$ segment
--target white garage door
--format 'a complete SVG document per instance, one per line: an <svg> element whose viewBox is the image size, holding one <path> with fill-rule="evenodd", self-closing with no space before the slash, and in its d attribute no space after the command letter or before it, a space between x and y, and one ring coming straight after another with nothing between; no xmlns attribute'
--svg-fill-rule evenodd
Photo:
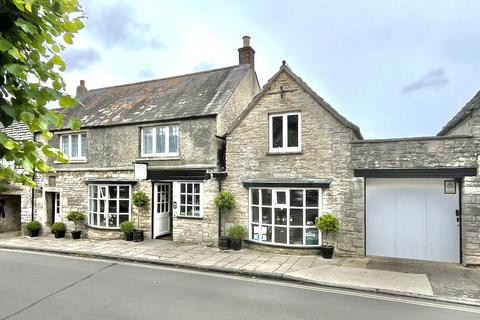
<svg viewBox="0 0 480 320"><path fill-rule="evenodd" d="M459 208L459 187L457 183L455 194L445 194L444 187L444 179L373 179L367 178L366 183L366 255L405 258L460 263L459 225L457 221L456 212Z"/></svg>

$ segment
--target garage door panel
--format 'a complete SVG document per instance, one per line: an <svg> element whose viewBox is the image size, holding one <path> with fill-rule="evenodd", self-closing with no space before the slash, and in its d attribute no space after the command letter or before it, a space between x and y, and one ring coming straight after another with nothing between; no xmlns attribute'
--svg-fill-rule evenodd
<svg viewBox="0 0 480 320"><path fill-rule="evenodd" d="M369 213L366 217L368 225L372 231L367 233L366 241L367 247L367 255L395 255L395 236L394 201L394 195L390 192L386 190L372 186L367 194L367 204Z"/></svg>

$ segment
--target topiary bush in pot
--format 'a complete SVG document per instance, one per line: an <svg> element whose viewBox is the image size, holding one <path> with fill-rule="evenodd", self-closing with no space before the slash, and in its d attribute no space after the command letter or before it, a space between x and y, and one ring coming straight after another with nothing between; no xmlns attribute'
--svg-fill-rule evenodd
<svg viewBox="0 0 480 320"><path fill-rule="evenodd" d="M231 227L230 228L227 232L230 239L231 248L234 250L241 250L242 246L242 240L248 235L248 231L247 230L244 226L239 224L236 224Z"/></svg>
<svg viewBox="0 0 480 320"><path fill-rule="evenodd" d="M30 237L37 237L42 227L41 223L35 220L31 220L33 221L28 222L25 227L29 232Z"/></svg>
<svg viewBox="0 0 480 320"><path fill-rule="evenodd" d="M137 229L133 231L133 241L136 242L140 242L144 240L144 231L140 229L140 213L143 208L147 207L147 206L149 202L149 198L147 194L145 192L141 191L137 191L133 193L132 202L134 206L138 208L137 217Z"/></svg>
<svg viewBox="0 0 480 320"><path fill-rule="evenodd" d="M232 192L226 191L221 191L214 197L214 202L216 206L219 211L219 223L221 231L219 237L218 245L220 250L226 250L230 248L230 244L229 239L224 233L225 227L225 219L224 215L228 213L235 208L236 204L235 196Z"/></svg>
<svg viewBox="0 0 480 320"><path fill-rule="evenodd" d="M133 222L129 221L125 221L121 223L120 228L121 232L123 232L125 236L125 240L128 241L132 241L133 239L133 233L135 229L135 226Z"/></svg>
<svg viewBox="0 0 480 320"><path fill-rule="evenodd" d="M78 223L80 223L84 221L85 217L81 212L77 211L70 211L66 216L67 220L73 222L74 222L74 229L75 230L71 231L72 239L80 239L81 235L81 230L78 230Z"/></svg>
<svg viewBox="0 0 480 320"><path fill-rule="evenodd" d="M63 238L65 237L66 227L65 223L61 222L57 222L52 225L52 231L54 234L55 238Z"/></svg>
<svg viewBox="0 0 480 320"><path fill-rule="evenodd" d="M322 240L321 253L323 258L327 259L331 259L333 255L334 249L333 245L329 244L328 239L330 235L335 234L340 230L340 221L335 215L328 213L316 218L315 223L317 229L321 231L322 235Z"/></svg>

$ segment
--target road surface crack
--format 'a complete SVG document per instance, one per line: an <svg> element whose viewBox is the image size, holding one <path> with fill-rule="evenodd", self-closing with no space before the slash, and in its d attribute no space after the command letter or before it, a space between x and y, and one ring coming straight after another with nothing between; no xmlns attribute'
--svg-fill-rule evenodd
<svg viewBox="0 0 480 320"><path fill-rule="evenodd" d="M49 298L70 288L90 278L107 269L116 265L118 264L116 263L111 263L106 266L101 268L94 272L68 285L39 299L35 301L27 306L1 319L0 320L6 320L11 318L27 310L40 303Z"/></svg>

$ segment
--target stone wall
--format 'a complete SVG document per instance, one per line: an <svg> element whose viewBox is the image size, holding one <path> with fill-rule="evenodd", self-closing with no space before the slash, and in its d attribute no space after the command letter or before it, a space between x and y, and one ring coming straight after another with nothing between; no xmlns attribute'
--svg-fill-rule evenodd
<svg viewBox="0 0 480 320"><path fill-rule="evenodd" d="M0 199L3 203L4 217L0 217L0 232L17 231L21 229L21 195L0 195Z"/></svg>
<svg viewBox="0 0 480 320"><path fill-rule="evenodd" d="M248 225L248 189L243 187L242 180L256 178L328 178L332 180L330 187L324 190L322 212L330 212L339 216L342 222L342 231L335 237L339 254L358 255L363 253L363 214L359 217L356 210L357 200L354 190L358 183L354 178L351 157L351 141L354 136L352 130L344 126L322 107L291 78L283 71L265 94L227 138L227 166L228 176L225 182L225 189L234 192L238 205L227 220L228 224L236 222ZM301 111L302 139L302 152L295 154L270 154L268 148L268 113ZM295 92L288 92L283 99L277 93L281 86L287 87Z"/></svg>
<svg viewBox="0 0 480 320"><path fill-rule="evenodd" d="M23 226L31 220L32 212L32 188L19 184L10 184L7 191L0 193L0 197L4 195L4 196L8 197L15 196L20 196L20 205L18 214L20 217L21 228L23 229Z"/></svg>

